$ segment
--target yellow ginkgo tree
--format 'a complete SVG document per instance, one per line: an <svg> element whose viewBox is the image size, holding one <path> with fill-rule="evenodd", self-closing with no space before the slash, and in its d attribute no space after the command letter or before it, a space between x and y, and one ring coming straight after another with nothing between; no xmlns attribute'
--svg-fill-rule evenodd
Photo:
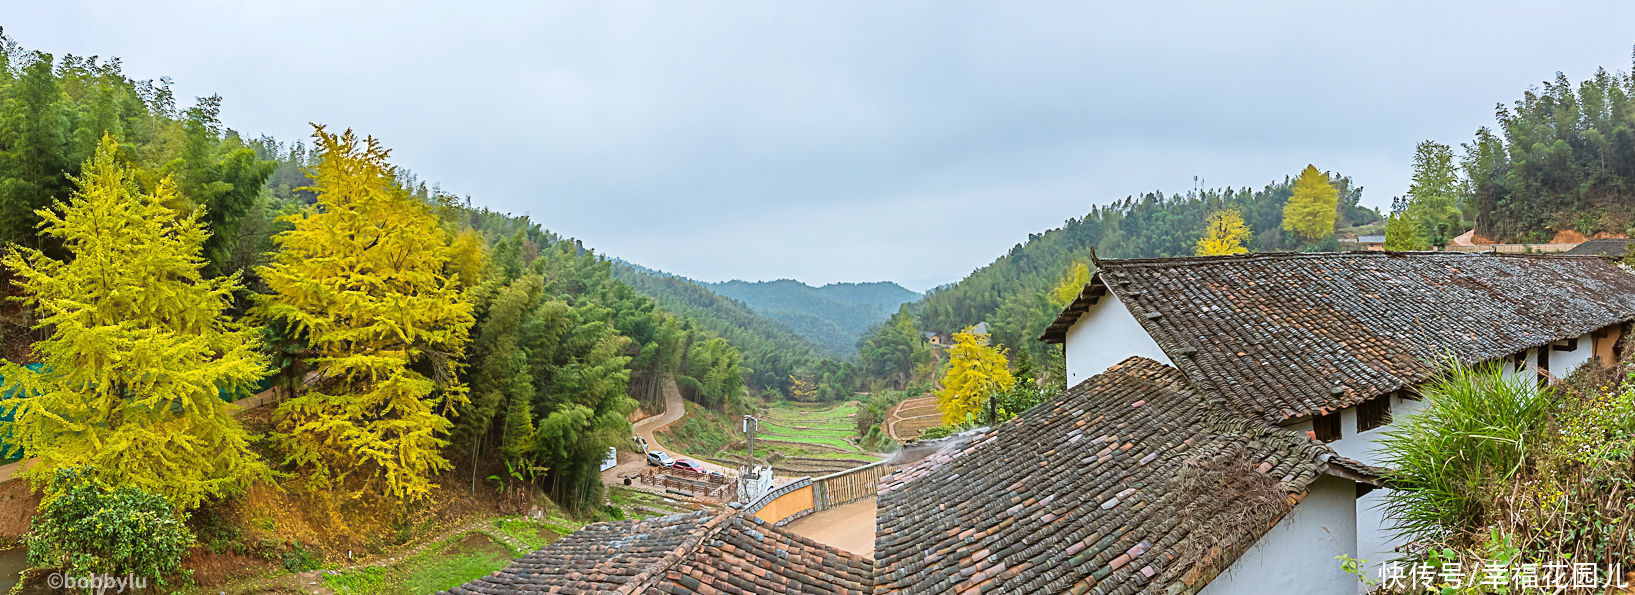
<svg viewBox="0 0 1635 595"><path fill-rule="evenodd" d="M1248 253L1248 249L1246 245L1251 238L1252 232L1245 223L1239 211L1235 209L1214 211L1207 219L1204 236L1195 244L1195 253L1199 256L1216 256Z"/></svg>
<svg viewBox="0 0 1635 595"><path fill-rule="evenodd" d="M1011 389L1014 383L1004 351L988 345L988 335L975 333L970 327L953 335L954 344L949 350L949 363L947 372L942 382L943 388L937 391L936 396L945 426L957 427L977 418L981 410L995 394Z"/></svg>
<svg viewBox="0 0 1635 595"><path fill-rule="evenodd" d="M237 276L203 279L201 251L208 234L193 215L164 206L178 199L175 181L166 176L150 194L140 191L132 167L120 161L118 143L106 135L73 182L76 189L69 201L39 212L43 234L59 241L72 258L60 261L31 248L14 248L3 259L41 320L37 328L50 329L50 336L32 346L42 365L37 371L10 363L0 368L7 385L0 392L15 395L0 403L0 409L14 412L14 422L0 422L0 433L40 461L29 472L39 486L57 469L86 466L108 485L133 486L164 496L183 509L242 492L255 479L267 476L267 468L249 448L247 434L229 414L221 392L237 392L265 374L265 358L257 352L259 334L224 315L239 284Z"/></svg>
<svg viewBox="0 0 1635 595"><path fill-rule="evenodd" d="M319 127L313 136L321 156L312 173L315 205L287 218L294 228L275 237L278 249L271 263L257 270L273 293L258 301L256 316L289 327L311 348L315 382L279 406L274 415L277 443L315 488L356 498L419 501L433 488L432 475L451 467L441 452L450 429L449 408L466 402L466 386L456 379L455 368L475 318L462 281L469 271L456 272L452 262L451 239L427 203L416 199L398 184L387 153L373 138L359 139L349 130L337 136Z"/></svg>
<svg viewBox="0 0 1635 595"><path fill-rule="evenodd" d="M1078 297L1085 287L1091 280L1091 273L1088 266L1082 262L1074 262L1050 292L1049 297L1052 304L1058 307L1062 307L1071 302Z"/></svg>

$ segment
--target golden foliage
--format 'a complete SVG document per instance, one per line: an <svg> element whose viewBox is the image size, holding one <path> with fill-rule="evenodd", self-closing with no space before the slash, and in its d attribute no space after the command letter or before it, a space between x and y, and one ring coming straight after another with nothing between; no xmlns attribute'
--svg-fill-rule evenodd
<svg viewBox="0 0 1635 595"><path fill-rule="evenodd" d="M1091 273L1087 265L1082 262L1074 262L1056 286L1050 291L1049 300L1058 307L1062 307L1073 301L1091 281Z"/></svg>
<svg viewBox="0 0 1635 595"><path fill-rule="evenodd" d="M954 335L954 345L948 350L950 359L948 370L942 382L943 386L935 395L943 417L944 425L952 427L961 425L975 418L980 410L996 393L1010 389L1014 383L1004 351L988 345L988 335L974 333L970 327Z"/></svg>
<svg viewBox="0 0 1635 595"><path fill-rule="evenodd" d="M0 372L19 396L0 409L14 409L15 423L0 422L0 435L7 434L40 462L28 472L38 485L57 469L84 465L95 468L100 479L114 485L132 485L164 496L183 509L242 492L253 481L268 475L266 466L249 450L247 434L229 414L220 392L242 390L266 372L256 333L224 315L240 285L237 277L202 279L202 247L208 234L193 215L164 206L179 199L173 179L161 179L151 194L140 191L133 168L118 159L119 144L106 135L74 181L77 188L69 202L40 212L43 234L60 240L73 259L59 261L31 248L15 248L3 258L40 317L38 328L51 328L51 337L35 344L32 350L45 366L38 373L9 363Z"/></svg>
<svg viewBox="0 0 1635 595"><path fill-rule="evenodd" d="M451 467L440 453L451 425L445 415L449 408L465 402L465 388L453 371L474 322L473 309L463 294L462 273L451 271L454 252L432 209L397 185L387 152L372 138L360 140L349 130L338 136L317 127L314 136L322 158L312 173L317 204L287 219L294 228L275 237L279 249L271 264L257 269L273 293L259 300L255 314L264 320L286 322L311 347L318 384L278 406L275 437L290 461L305 468L316 488L342 488L349 497L382 496L413 501L424 497L432 486L431 475Z"/></svg>
<svg viewBox="0 0 1635 595"><path fill-rule="evenodd" d="M1307 241L1316 241L1333 234L1338 208L1338 190L1329 182L1328 177L1309 163L1295 181L1292 195L1284 209L1283 229L1294 232Z"/></svg>
<svg viewBox="0 0 1635 595"><path fill-rule="evenodd" d="M1244 221L1239 210L1229 209L1212 212L1206 224L1205 235L1196 243L1195 252L1197 256L1215 256L1248 253L1246 245L1251 237L1252 233Z"/></svg>
<svg viewBox="0 0 1635 595"><path fill-rule="evenodd" d="M798 401L802 401L811 402L816 400L818 391L815 383L809 380L800 377L794 374L789 374L791 398Z"/></svg>
<svg viewBox="0 0 1635 595"><path fill-rule="evenodd" d="M489 265L489 259L483 238L473 230L468 228L456 235L450 245L450 270L456 274L464 285L475 286L481 282Z"/></svg>

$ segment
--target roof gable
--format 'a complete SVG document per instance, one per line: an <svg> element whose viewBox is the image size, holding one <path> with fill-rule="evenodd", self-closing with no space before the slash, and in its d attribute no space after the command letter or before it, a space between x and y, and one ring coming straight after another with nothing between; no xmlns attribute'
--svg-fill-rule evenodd
<svg viewBox="0 0 1635 595"><path fill-rule="evenodd" d="M1328 470L1333 451L1307 438L1259 420L1245 419L1201 398L1175 369L1144 358L1131 358L984 434L902 468L881 482L877 522L875 581L880 591L951 592L972 587L1020 592L1081 592L1093 587L1104 592L1134 592L1173 586L1189 591L1198 590L1250 546L1302 497L1307 486Z"/></svg>
<svg viewBox="0 0 1635 595"><path fill-rule="evenodd" d="M1432 363L1450 355L1465 363L1482 362L1635 319L1635 276L1600 258L1449 253L1352 252L1313 254L1256 254L1243 256L1101 261L1095 278L1040 339L1060 343L1071 325L1106 292L1116 293L1156 342L1198 389L1220 396L1235 407L1273 421L1329 412L1420 382L1433 373Z"/></svg>

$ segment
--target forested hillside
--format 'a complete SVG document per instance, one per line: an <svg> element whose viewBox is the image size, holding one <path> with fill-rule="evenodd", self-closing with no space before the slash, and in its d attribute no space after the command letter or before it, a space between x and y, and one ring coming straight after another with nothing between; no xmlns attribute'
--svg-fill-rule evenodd
<svg viewBox="0 0 1635 595"><path fill-rule="evenodd" d="M791 376L815 383L821 393L814 398L829 400L849 395L855 383L855 368L824 351L821 346L782 323L762 315L742 302L726 297L695 281L619 261L613 268L614 277L655 300L666 309L688 317L700 327L725 338L744 352L750 387L791 396Z"/></svg>
<svg viewBox="0 0 1635 595"><path fill-rule="evenodd" d="M822 346L832 356L849 358L854 355L859 337L871 326L882 322L904 303L918 299L921 295L890 282L858 283L836 283L814 288L794 279L758 282L732 281L705 285L720 294L743 302L755 311L780 322Z"/></svg>
<svg viewBox="0 0 1635 595"><path fill-rule="evenodd" d="M957 283L932 290L903 315L914 318L876 327L865 338L858 365L873 379L906 377L917 363L905 345L907 329L950 333L986 321L995 342L1014 351L1027 351L1033 361L1046 362L1051 356L1044 345L1034 340L1061 308L1048 295L1076 263L1089 263L1092 248L1100 258L1193 256L1211 213L1236 209L1252 234L1247 248L1257 251L1334 249L1337 245L1332 234L1316 242L1300 239L1284 228L1284 208L1294 191L1294 179L1286 178L1257 190L1246 188L1213 189L1176 194L1154 192L1092 208L1086 216L1068 220L1063 227L1029 235L1027 240ZM1378 212L1358 206L1362 190L1347 177L1331 173L1327 177L1339 195L1334 227L1341 228L1377 222Z"/></svg>
<svg viewBox="0 0 1635 595"><path fill-rule="evenodd" d="M1610 73L1603 69L1576 85L1560 73L1541 87L1527 91L1509 107L1500 104L1496 109L1497 128L1480 128L1471 141L1463 144L1461 198L1466 197L1474 204L1476 233L1497 241L1546 242L1558 231L1572 230L1590 237L1598 233L1629 234L1635 224L1635 77L1628 72Z"/></svg>

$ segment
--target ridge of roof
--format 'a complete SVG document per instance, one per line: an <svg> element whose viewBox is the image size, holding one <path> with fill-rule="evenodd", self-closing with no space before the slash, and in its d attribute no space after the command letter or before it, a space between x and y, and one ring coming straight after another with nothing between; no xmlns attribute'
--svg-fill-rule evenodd
<svg viewBox="0 0 1635 595"><path fill-rule="evenodd" d="M1635 276L1602 258L1582 256L1430 252L1351 252L1343 253L1272 253L1163 259L1103 260L1094 277L1039 338L1049 343L1064 343L1067 330L1105 295L1114 294L1181 372L1201 391L1220 395L1233 405L1275 421L1329 413L1415 384L1430 376L1435 360L1450 353L1463 363L1476 364L1635 320Z"/></svg>
<svg viewBox="0 0 1635 595"><path fill-rule="evenodd" d="M1263 260L1328 260L1354 258L1363 259L1429 256L1456 258L1481 258L1486 257L1540 259L1582 258L1587 255L1572 255L1564 253L1539 254L1511 253L1492 251L1471 252L1455 251L1433 251L1348 250L1332 252L1255 252L1227 255L1110 259L1098 260L1104 269L1126 266L1186 266L1232 262L1243 262Z"/></svg>

